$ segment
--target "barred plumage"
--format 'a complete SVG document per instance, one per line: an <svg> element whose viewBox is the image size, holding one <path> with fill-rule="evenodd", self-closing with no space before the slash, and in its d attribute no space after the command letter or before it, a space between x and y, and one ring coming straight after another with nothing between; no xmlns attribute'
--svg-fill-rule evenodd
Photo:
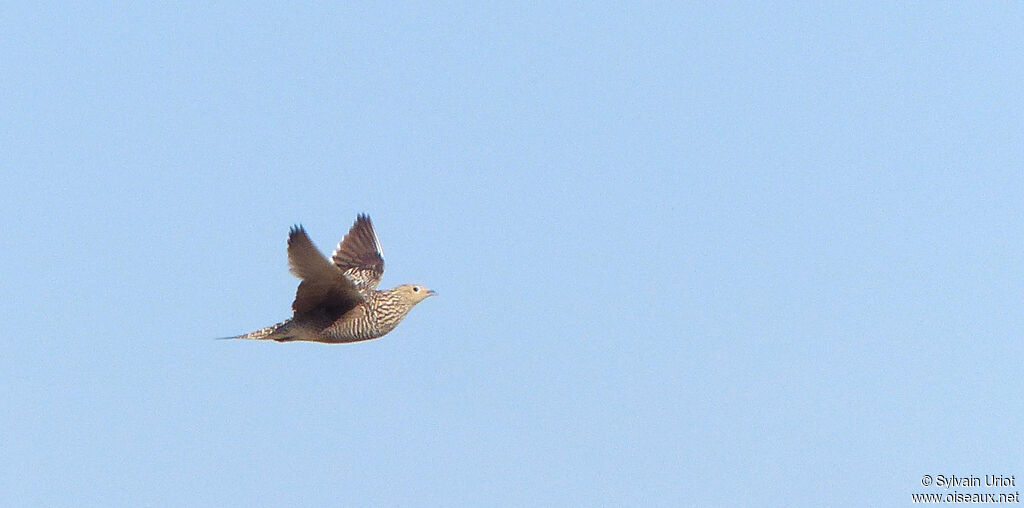
<svg viewBox="0 0 1024 508"><path fill-rule="evenodd" d="M278 324L232 338L245 339L267 339L279 341L310 341L330 343L341 343L367 340L383 336L395 328L415 305L436 293L422 285L408 284L385 290L375 290L385 269L379 242L368 216L361 214L328 261L312 243L301 226L295 226L290 231L288 249L290 271L301 279L293 305L293 317Z"/></svg>

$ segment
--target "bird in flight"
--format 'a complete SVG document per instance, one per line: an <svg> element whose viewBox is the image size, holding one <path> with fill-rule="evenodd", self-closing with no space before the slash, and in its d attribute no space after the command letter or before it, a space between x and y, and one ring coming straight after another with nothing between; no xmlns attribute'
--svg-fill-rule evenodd
<svg viewBox="0 0 1024 508"><path fill-rule="evenodd" d="M292 306L293 318L256 331L230 338L287 341L310 341L328 343L346 343L378 338L392 331L415 305L437 293L419 284L406 284L384 290L376 290L384 270L384 263L379 242L369 217L364 214L360 214L329 260L317 249L301 226L293 226L290 231L287 250L290 272L301 280Z"/></svg>

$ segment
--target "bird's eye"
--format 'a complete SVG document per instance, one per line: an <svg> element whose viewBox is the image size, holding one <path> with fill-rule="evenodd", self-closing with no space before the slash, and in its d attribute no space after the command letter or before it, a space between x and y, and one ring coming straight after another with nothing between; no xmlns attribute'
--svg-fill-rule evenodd
<svg viewBox="0 0 1024 508"><path fill-rule="evenodd" d="M419 287L418 286L414 286L413 289L414 292L418 292L419 291Z"/></svg>

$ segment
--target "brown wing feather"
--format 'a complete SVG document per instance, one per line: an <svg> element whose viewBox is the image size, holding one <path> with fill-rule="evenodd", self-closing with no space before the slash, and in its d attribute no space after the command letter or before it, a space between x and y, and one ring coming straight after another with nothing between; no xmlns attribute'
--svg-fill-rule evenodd
<svg viewBox="0 0 1024 508"><path fill-rule="evenodd" d="M369 217L364 214L360 214L351 228L332 255L332 262L362 291L373 290L379 282L384 270L384 263L379 242Z"/></svg>
<svg viewBox="0 0 1024 508"><path fill-rule="evenodd" d="M329 315L339 316L364 300L357 288L338 268L330 263L317 249L301 226L294 226L290 232L288 243L288 254L290 271L302 280L298 287L292 307L296 315L314 312L325 312Z"/></svg>

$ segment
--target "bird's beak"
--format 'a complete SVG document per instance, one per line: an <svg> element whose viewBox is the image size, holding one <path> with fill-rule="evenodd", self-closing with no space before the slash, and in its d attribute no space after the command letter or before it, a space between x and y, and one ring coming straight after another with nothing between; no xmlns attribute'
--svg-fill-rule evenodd
<svg viewBox="0 0 1024 508"><path fill-rule="evenodd" d="M432 290L428 290L427 295L430 296L434 296L438 293L436 291Z"/></svg>

